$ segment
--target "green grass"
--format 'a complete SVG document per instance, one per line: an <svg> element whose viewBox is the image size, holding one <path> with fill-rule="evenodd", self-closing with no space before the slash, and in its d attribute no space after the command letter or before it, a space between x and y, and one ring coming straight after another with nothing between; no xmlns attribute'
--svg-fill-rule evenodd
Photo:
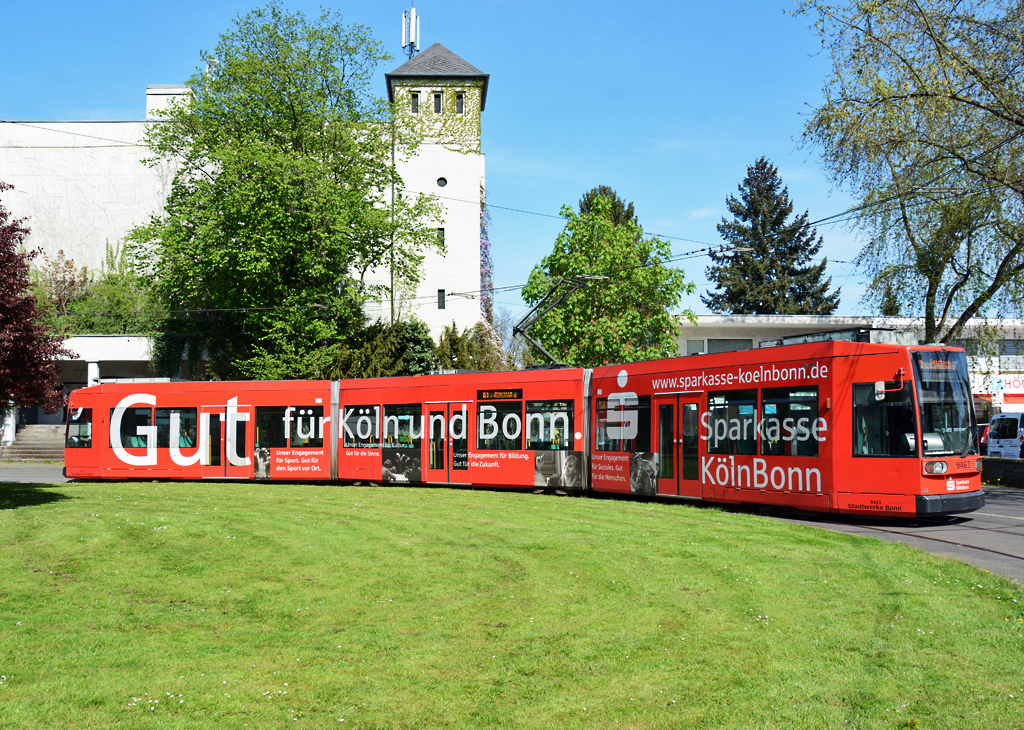
<svg viewBox="0 0 1024 730"><path fill-rule="evenodd" d="M493 492L282 485L133 483L0 486L0 727L7 728L459 728L463 727L1018 728L1024 725L1024 598L1020 586L961 563L934 558L912 548L708 508Z"/></svg>

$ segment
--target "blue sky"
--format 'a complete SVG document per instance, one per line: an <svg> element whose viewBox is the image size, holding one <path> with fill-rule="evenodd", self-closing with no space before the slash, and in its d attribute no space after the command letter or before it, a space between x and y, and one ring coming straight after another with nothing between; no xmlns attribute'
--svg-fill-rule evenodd
<svg viewBox="0 0 1024 730"><path fill-rule="evenodd" d="M816 151L799 147L804 116L817 103L829 63L804 21L784 13L792 0L750 0L714 3L509 1L504 3L424 0L418 3L424 48L438 41L491 76L483 127L496 287L523 284L532 268L550 250L562 226L558 219L511 211L504 207L556 216L562 204L575 205L585 190L607 183L633 204L646 232L713 244L721 243L715 227L725 213L725 200L743 178L747 167L763 154L777 165L798 211L808 210L812 221L841 212L852 204L850 197L832 186L819 167ZM96 1L88 4L40 0L7 4L0 120L143 119L146 85L182 83L200 63L200 49L211 49L234 17L259 3L218 0L153 3ZM819 226L834 286L843 286L839 314L870 314L860 302L864 283L849 264L859 247L855 233L842 226ZM383 74L404 62L399 42L401 13L409 3L374 1L328 4L349 22L368 26L396 59L379 67L379 94L385 95ZM687 277L705 291L707 257L683 262ZM284 6L316 17L321 4L289 0ZM517 313L524 309L516 293L502 293L496 299ZM702 248L701 243L671 239L674 253ZM696 294L683 303L699 314L709 312Z"/></svg>

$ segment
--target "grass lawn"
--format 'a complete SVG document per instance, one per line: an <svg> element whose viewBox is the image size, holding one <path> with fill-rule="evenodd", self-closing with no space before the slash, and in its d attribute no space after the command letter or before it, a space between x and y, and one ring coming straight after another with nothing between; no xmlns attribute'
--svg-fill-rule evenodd
<svg viewBox="0 0 1024 730"><path fill-rule="evenodd" d="M1024 726L1024 596L1020 587L978 569L894 544L701 507L476 491L280 485L119 483L39 486L0 483L0 728L493 728L727 727L732 728L1019 728Z"/></svg>

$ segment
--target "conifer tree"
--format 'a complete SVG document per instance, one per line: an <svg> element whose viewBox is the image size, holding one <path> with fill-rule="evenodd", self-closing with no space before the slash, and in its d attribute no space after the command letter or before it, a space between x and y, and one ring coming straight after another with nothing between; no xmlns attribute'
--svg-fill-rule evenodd
<svg viewBox="0 0 1024 730"><path fill-rule="evenodd" d="M632 201L628 203L618 195L616 191L607 185L599 185L586 192L579 202L579 212L581 216L589 214L594 208L595 200L600 196L608 198L611 204L608 216L612 223L618 225L627 225L631 223L639 224Z"/></svg>
<svg viewBox="0 0 1024 730"><path fill-rule="evenodd" d="M884 290L879 311L882 316L889 317L899 317L901 314L901 303L896 291L892 286L891 283L887 283Z"/></svg>
<svg viewBox="0 0 1024 730"><path fill-rule="evenodd" d="M821 248L821 238L807 226L807 211L789 221L793 205L775 167L762 156L747 171L747 175L738 187L740 197L728 196L727 205L733 220L725 219L716 227L723 239L732 247L751 250L737 253L726 250L710 253L714 265L707 269L708 279L717 285L717 290L702 299L714 312L734 314L799 314L830 315L838 305L840 292L828 293L832 278L824 278L827 259L814 266L811 261Z"/></svg>

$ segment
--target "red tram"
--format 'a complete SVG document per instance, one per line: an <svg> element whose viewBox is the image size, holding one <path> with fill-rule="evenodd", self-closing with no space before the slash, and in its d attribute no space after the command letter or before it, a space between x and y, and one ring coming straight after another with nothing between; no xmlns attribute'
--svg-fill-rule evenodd
<svg viewBox="0 0 1024 730"><path fill-rule="evenodd" d="M85 479L226 479L471 485L525 489L547 488L664 496L715 502L785 505L816 511L910 516L970 511L984 505L972 398L965 354L958 348L889 345L835 341L582 369L456 374L341 381L130 383L101 385L74 391L70 399L65 456L67 477Z"/></svg>

